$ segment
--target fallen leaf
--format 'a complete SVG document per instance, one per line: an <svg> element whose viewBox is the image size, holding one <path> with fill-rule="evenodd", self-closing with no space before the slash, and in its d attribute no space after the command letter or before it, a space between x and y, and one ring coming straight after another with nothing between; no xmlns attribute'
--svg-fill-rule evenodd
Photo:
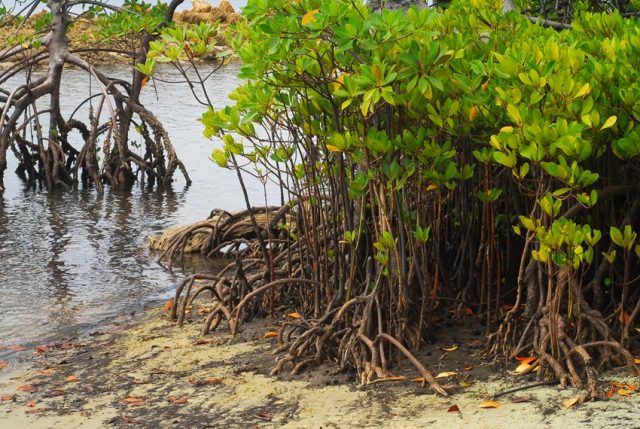
<svg viewBox="0 0 640 429"><path fill-rule="evenodd" d="M631 384L626 386L628 390L632 391L636 391L637 389L637 385L633 384Z"/></svg>
<svg viewBox="0 0 640 429"><path fill-rule="evenodd" d="M263 338L269 338L278 337L278 332L273 331L269 331L264 334Z"/></svg>
<svg viewBox="0 0 640 429"><path fill-rule="evenodd" d="M615 386L613 385L611 385L606 394L608 398L612 398L615 393Z"/></svg>
<svg viewBox="0 0 640 429"><path fill-rule="evenodd" d="M163 368L155 368L151 370L150 374L168 374L169 372L169 371Z"/></svg>
<svg viewBox="0 0 640 429"><path fill-rule="evenodd" d="M14 399L13 395L5 394L1 395L0 396L0 401L12 401Z"/></svg>
<svg viewBox="0 0 640 429"><path fill-rule="evenodd" d="M536 366L528 364L523 362L514 370L514 373L519 374L526 374L534 370L537 365Z"/></svg>
<svg viewBox="0 0 640 429"><path fill-rule="evenodd" d="M0 360L0 369L4 368L9 364L5 361Z"/></svg>
<svg viewBox="0 0 640 429"><path fill-rule="evenodd" d="M185 404L187 403L189 398L188 396L183 396L185 397L178 398L174 396L168 396L167 398L172 404L176 405Z"/></svg>
<svg viewBox="0 0 640 429"><path fill-rule="evenodd" d="M39 372L44 375L49 376L53 375L58 370L55 368L47 368L40 371Z"/></svg>
<svg viewBox="0 0 640 429"><path fill-rule="evenodd" d="M473 366L469 364L467 364L462 368L466 371L471 371L473 368Z"/></svg>
<svg viewBox="0 0 640 429"><path fill-rule="evenodd" d="M640 357L636 357L635 359L634 357L634 361L636 364L640 364Z"/></svg>
<svg viewBox="0 0 640 429"><path fill-rule="evenodd" d="M194 377L190 377L188 380L189 383L195 386L212 385L222 384L224 379L220 378L213 378L199 379Z"/></svg>
<svg viewBox="0 0 640 429"><path fill-rule="evenodd" d="M565 408L570 408L574 406L579 403L580 397L576 396L577 397L572 397L563 401L562 403Z"/></svg>
<svg viewBox="0 0 640 429"><path fill-rule="evenodd" d="M43 407L39 408L35 408L28 410L25 411L25 413L30 414L36 414L50 410L51 409L46 407Z"/></svg>
<svg viewBox="0 0 640 429"><path fill-rule="evenodd" d="M620 311L618 314L618 320L622 323L626 325L629 321L631 317L631 315L629 312L625 311L624 312Z"/></svg>
<svg viewBox="0 0 640 429"><path fill-rule="evenodd" d="M255 416L265 421L271 421L273 417L273 414L266 412L263 412L255 414Z"/></svg>
<svg viewBox="0 0 640 429"><path fill-rule="evenodd" d="M32 392L36 390L34 386L30 384L26 384L28 385L22 385L18 387L17 388L18 391L27 392Z"/></svg>
<svg viewBox="0 0 640 429"><path fill-rule="evenodd" d="M529 356L531 357L516 357L516 359L523 363L530 364L536 360L537 360L537 357L533 356Z"/></svg>
<svg viewBox="0 0 640 429"><path fill-rule="evenodd" d="M498 408L502 405L498 402L493 400L489 400L482 402L479 406L479 408L489 408L493 409Z"/></svg>
<svg viewBox="0 0 640 429"><path fill-rule="evenodd" d="M441 378L448 378L457 375L457 372L450 371L448 372L442 372L436 375L435 377L436 379Z"/></svg>
<svg viewBox="0 0 640 429"><path fill-rule="evenodd" d="M36 403L36 401L30 400L32 401L28 401L26 404L27 407L35 407Z"/></svg>
<svg viewBox="0 0 640 429"><path fill-rule="evenodd" d="M453 345L453 346L446 348L447 347L442 347L441 349L446 352L451 352L455 351L460 347L456 344Z"/></svg>
<svg viewBox="0 0 640 429"><path fill-rule="evenodd" d="M172 349L173 346L170 344L164 344L160 347L165 350Z"/></svg>
<svg viewBox="0 0 640 429"><path fill-rule="evenodd" d="M425 378L423 377L418 377L413 379L410 381L415 382L419 382L423 383L426 382Z"/></svg>
<svg viewBox="0 0 640 429"><path fill-rule="evenodd" d="M47 350L48 352L48 346L44 345L38 345L35 349L36 353L41 354L46 352Z"/></svg>
<svg viewBox="0 0 640 429"><path fill-rule="evenodd" d="M168 312L170 311L173 305L173 300L167 300L163 306L163 311Z"/></svg>
<svg viewBox="0 0 640 429"><path fill-rule="evenodd" d="M61 387L56 387L54 391L54 396L61 396L65 394L65 390Z"/></svg>
<svg viewBox="0 0 640 429"><path fill-rule="evenodd" d="M287 317L297 319L303 317L297 312L287 313Z"/></svg>
<svg viewBox="0 0 640 429"><path fill-rule="evenodd" d="M73 375L71 375L67 377L64 379L68 382L77 382L79 380L77 376Z"/></svg>
<svg viewBox="0 0 640 429"><path fill-rule="evenodd" d="M473 384L461 379L458 384L462 387L465 388L469 387Z"/></svg>
<svg viewBox="0 0 640 429"><path fill-rule="evenodd" d="M210 344L211 342L211 340L205 339L199 339L193 344L196 345L201 345Z"/></svg>
<svg viewBox="0 0 640 429"><path fill-rule="evenodd" d="M631 390L625 389L619 389L617 393L621 396L627 397L631 396L632 392Z"/></svg>
<svg viewBox="0 0 640 429"><path fill-rule="evenodd" d="M145 384L148 383L148 380L142 379L134 379L132 382L137 385Z"/></svg>
<svg viewBox="0 0 640 429"><path fill-rule="evenodd" d="M459 412L460 410L458 406L457 405L453 405L448 408L448 412Z"/></svg>
<svg viewBox="0 0 640 429"><path fill-rule="evenodd" d="M511 403L518 404L516 403L521 403L530 402L530 398L528 397L514 397L511 399Z"/></svg>
<svg viewBox="0 0 640 429"><path fill-rule="evenodd" d="M212 310L208 307L202 307L197 310L198 315L199 314L203 314L208 313Z"/></svg>

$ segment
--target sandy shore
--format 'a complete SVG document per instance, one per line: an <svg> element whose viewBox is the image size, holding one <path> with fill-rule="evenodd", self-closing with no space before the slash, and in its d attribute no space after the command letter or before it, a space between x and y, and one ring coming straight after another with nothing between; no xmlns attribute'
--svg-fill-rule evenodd
<svg viewBox="0 0 640 429"><path fill-rule="evenodd" d="M500 373L480 382L481 375L496 371L477 362L458 369L477 350L462 343L456 352L421 355L434 372L454 370L459 373L446 382L453 395L446 398L434 395L429 389L410 381L418 375L408 366L399 366L395 372L405 380L379 382L360 387L352 375L333 376L328 366L297 376L272 377L267 375L277 357L271 354L275 340L262 338L278 320L250 322L235 339L222 330L204 339L199 336L200 323L195 322L178 329L159 309L148 312L143 320L123 330L99 333L88 343L62 343L36 355L32 362L21 366L10 360L0 372L0 428L111 428L115 427L158 428L188 427L193 428L418 428L426 427L453 428L640 428L640 394L632 392L628 398L617 394L607 401L593 402L566 408L561 403L581 392L553 387L540 387L499 397L500 408L483 409L478 406L493 393L529 382ZM619 371L607 374L605 378L621 383L637 383ZM514 396L526 402L511 403ZM459 411L448 411L456 404Z"/></svg>

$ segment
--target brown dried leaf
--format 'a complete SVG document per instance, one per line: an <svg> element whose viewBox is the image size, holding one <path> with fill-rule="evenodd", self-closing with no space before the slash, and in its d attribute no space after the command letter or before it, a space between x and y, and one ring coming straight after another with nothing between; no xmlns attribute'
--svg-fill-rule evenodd
<svg viewBox="0 0 640 429"><path fill-rule="evenodd" d="M0 360L0 369L4 368L9 364L5 361Z"/></svg>
<svg viewBox="0 0 640 429"><path fill-rule="evenodd" d="M467 364L462 368L466 371L471 371L473 368L473 366L469 364Z"/></svg>
<svg viewBox="0 0 640 429"><path fill-rule="evenodd" d="M460 347L456 344L455 344L450 347L442 347L441 349L446 352L451 352L455 351Z"/></svg>
<svg viewBox="0 0 640 429"><path fill-rule="evenodd" d="M185 397L178 398L174 396L168 396L167 398L172 404L177 405L185 404L188 402L189 398L188 396L183 396Z"/></svg>
<svg viewBox="0 0 640 429"><path fill-rule="evenodd" d="M36 401L32 400L30 402L29 400L26 404L27 407L35 407L36 403Z"/></svg>
<svg viewBox="0 0 640 429"><path fill-rule="evenodd" d="M453 405L448 408L448 412L460 412L460 410L458 406L454 404L455 405Z"/></svg>
<svg viewBox="0 0 640 429"><path fill-rule="evenodd" d="M75 382L79 381L78 377L74 375L71 375L67 377L64 379L68 382Z"/></svg>
<svg viewBox="0 0 640 429"><path fill-rule="evenodd" d="M55 368L47 368L40 371L39 372L44 375L49 376L50 376L57 372L57 369Z"/></svg>
<svg viewBox="0 0 640 429"><path fill-rule="evenodd" d="M382 377L377 379L376 381L399 381L404 380L407 378L404 376L389 376L385 377Z"/></svg>
<svg viewBox="0 0 640 429"><path fill-rule="evenodd" d="M479 408L489 409L493 409L498 408L502 405L498 402L493 400L489 400L482 402L479 406Z"/></svg>
<svg viewBox="0 0 640 429"><path fill-rule="evenodd" d="M36 414L50 410L51 409L46 407L43 407L39 408L35 408L28 410L25 411L25 413L30 414Z"/></svg>
<svg viewBox="0 0 640 429"><path fill-rule="evenodd" d="M576 396L577 397L572 397L563 401L562 403L565 408L570 408L574 406L579 403L580 399L580 397Z"/></svg>
<svg viewBox="0 0 640 429"><path fill-rule="evenodd" d="M273 331L269 331L264 334L263 338L269 338L278 337L278 332Z"/></svg>
<svg viewBox="0 0 640 429"><path fill-rule="evenodd" d="M471 386L473 384L461 379L458 384L459 384L460 387L466 388Z"/></svg>
<svg viewBox="0 0 640 429"><path fill-rule="evenodd" d="M527 363L523 362L516 368L513 372L517 374L525 374L529 373L535 369L534 365L531 365Z"/></svg>
<svg viewBox="0 0 640 429"><path fill-rule="evenodd" d="M0 396L0 401L12 401L14 399L13 395L5 394L1 395Z"/></svg>
<svg viewBox="0 0 640 429"><path fill-rule="evenodd" d="M287 314L287 317L297 319L303 317L297 312L292 312Z"/></svg>
<svg viewBox="0 0 640 429"><path fill-rule="evenodd" d="M30 384L25 384L27 385L22 385L17 388L18 391L27 392L32 392L36 390L34 386Z"/></svg>
<svg viewBox="0 0 640 429"><path fill-rule="evenodd" d="M163 306L163 311L168 312L170 311L173 305L173 300L167 300Z"/></svg>
<svg viewBox="0 0 640 429"><path fill-rule="evenodd" d="M201 345L210 344L211 342L211 340L200 338L202 339L198 339L194 344L195 345Z"/></svg>
<svg viewBox="0 0 640 429"><path fill-rule="evenodd" d="M612 398L615 393L615 386L613 385L611 385L606 394L608 398Z"/></svg>
<svg viewBox="0 0 640 429"><path fill-rule="evenodd" d="M520 403L530 402L530 398L528 397L513 397L510 402L515 404Z"/></svg>
<svg viewBox="0 0 640 429"><path fill-rule="evenodd" d="M46 353L44 352L48 351L48 346L46 345L39 345L35 348L35 352L39 354Z"/></svg>

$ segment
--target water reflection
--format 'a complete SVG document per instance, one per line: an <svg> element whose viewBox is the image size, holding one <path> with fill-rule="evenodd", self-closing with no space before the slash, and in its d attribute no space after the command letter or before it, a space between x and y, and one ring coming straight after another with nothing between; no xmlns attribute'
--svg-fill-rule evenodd
<svg viewBox="0 0 640 429"><path fill-rule="evenodd" d="M7 190L0 198L0 319L0 344L40 341L62 333L69 333L133 308L150 299L168 296L182 273L172 274L160 267L146 248L146 236L169 227L205 218L214 206L232 210L243 208L244 204L234 172L216 168L208 158L212 148L212 143L203 138L197 120L204 109L180 86L157 83L156 90L144 94L143 100L167 127L177 152L195 183L187 189L181 178L164 192L135 189L112 191L107 189L104 195L99 195L92 189L49 193L33 190L25 191L24 184L12 173L16 162L11 160L6 175ZM69 70L65 72L66 115L88 94L89 80L81 71ZM219 71L208 84L220 107L228 102L224 96L237 85L237 65ZM249 192L258 204L264 202L262 186L255 181L248 184ZM112 68L108 74L124 76L128 73L127 68ZM164 68L165 77L172 78L173 70Z"/></svg>

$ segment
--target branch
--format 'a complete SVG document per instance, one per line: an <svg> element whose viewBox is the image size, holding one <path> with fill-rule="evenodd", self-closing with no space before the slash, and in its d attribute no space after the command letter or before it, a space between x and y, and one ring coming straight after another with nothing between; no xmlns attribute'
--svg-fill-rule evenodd
<svg viewBox="0 0 640 429"><path fill-rule="evenodd" d="M554 21L549 20L542 18L532 16L522 15L527 19L533 23L539 23L545 27L549 27L553 28L557 30L572 29L572 25Z"/></svg>
<svg viewBox="0 0 640 429"><path fill-rule="evenodd" d="M125 9L115 6L109 4L102 1L96 0L76 0L68 3L68 9L74 6L79 5L92 5L102 7L110 10L116 12L123 12ZM139 15L140 14L132 10L127 10L125 11Z"/></svg>

